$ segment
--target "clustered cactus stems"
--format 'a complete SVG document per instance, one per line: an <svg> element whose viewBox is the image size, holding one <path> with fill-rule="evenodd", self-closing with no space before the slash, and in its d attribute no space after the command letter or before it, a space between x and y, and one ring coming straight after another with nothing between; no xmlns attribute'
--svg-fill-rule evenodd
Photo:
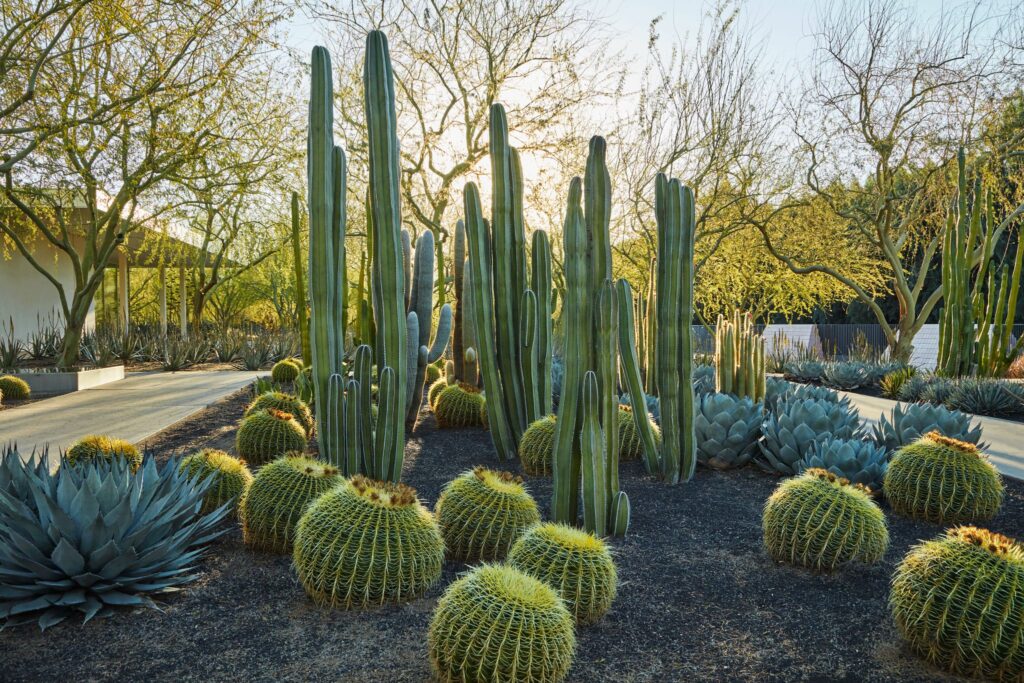
<svg viewBox="0 0 1024 683"><path fill-rule="evenodd" d="M617 571L611 554L604 541L590 533L562 524L547 523L532 527L513 547L508 558L508 564L543 581L557 590L578 623L584 625L596 622L610 609L617 593Z"/></svg>
<svg viewBox="0 0 1024 683"><path fill-rule="evenodd" d="M823 469L857 484L862 484L876 493L881 492L885 473L888 467L888 454L884 447L877 446L874 442L856 439L829 438L815 443L810 452L798 463L801 471L807 469Z"/></svg>
<svg viewBox="0 0 1024 683"><path fill-rule="evenodd" d="M535 421L530 425L520 441L519 450L520 462L525 472L532 476L549 476L552 471L552 453L556 428L556 416L552 414Z"/></svg>
<svg viewBox="0 0 1024 683"><path fill-rule="evenodd" d="M655 453L661 442L661 434L660 429L647 412L643 410L641 419L637 420L631 406L620 405L619 412L619 437L620 445L619 450L621 459L627 461L641 459L646 453L645 439L646 435L642 432L649 432L652 439ZM637 429L638 422L642 423L646 421L646 430Z"/></svg>
<svg viewBox="0 0 1024 683"><path fill-rule="evenodd" d="M260 466L288 452L303 452L307 446L306 432L293 415L274 408L269 408L252 413L243 420L236 435L236 451L239 456L255 466Z"/></svg>
<svg viewBox="0 0 1024 683"><path fill-rule="evenodd" d="M947 437L937 432L931 432L915 442L898 450L893 456L885 476L884 485L887 498L893 509L900 514L941 524L954 524L987 520L992 518L1002 505L1004 489L1000 473L983 455L974 444Z"/></svg>
<svg viewBox="0 0 1024 683"><path fill-rule="evenodd" d="M481 410L485 408L484 398L479 388L474 385L462 382L445 387L437 396L433 405L439 428L457 428L481 425Z"/></svg>
<svg viewBox="0 0 1024 683"><path fill-rule="evenodd" d="M854 561L870 564L880 560L888 547L889 537L883 513L873 500L870 489L860 484L854 484L824 469L808 469L800 476L785 480L776 489L766 503L762 521L765 548L774 559L800 565L816 571L831 571L843 564Z"/></svg>
<svg viewBox="0 0 1024 683"><path fill-rule="evenodd" d="M473 329L478 343L476 354L487 395L488 424L500 460L515 457L519 440L529 423L550 412L550 386L546 377L550 375L552 353L551 314L553 308L549 246L546 232L534 231L532 268L527 262L522 201L523 185L518 152L509 145L505 110L499 103L490 108L490 155L492 174L492 216L489 226L483 219L479 193L474 183L467 183L464 193L465 226L469 248L469 284L462 287L468 294ZM467 359L462 357L464 375Z"/></svg>
<svg viewBox="0 0 1024 683"><path fill-rule="evenodd" d="M306 280L303 268L302 247L302 234L300 200L297 192L293 192L291 196L291 237L294 273L296 285L295 290L295 301L302 354L303 366L309 366L312 361L311 357L309 333L309 322L306 291Z"/></svg>
<svg viewBox="0 0 1024 683"><path fill-rule="evenodd" d="M982 435L982 429L979 423L972 426L969 415L940 406L928 404L896 404L888 416L882 414L874 427L874 439L891 453L901 447L915 442L929 432L936 431L945 436L962 441L978 444Z"/></svg>
<svg viewBox="0 0 1024 683"><path fill-rule="evenodd" d="M793 475L799 472L801 461L811 453L817 442L832 438L851 439L859 437L861 428L859 416L856 410L846 404L813 399L795 399L781 400L775 411L767 414L761 427L763 437L760 442L761 458L758 462L766 469L785 475Z"/></svg>
<svg viewBox="0 0 1024 683"><path fill-rule="evenodd" d="M403 484L370 480L360 475L356 475L323 495L312 504L299 522L294 543L293 562L306 593L319 605L352 609L408 600L420 596L441 577L445 546L435 520L417 498L415 490Z"/></svg>
<svg viewBox="0 0 1024 683"><path fill-rule="evenodd" d="M648 413L646 405L649 394L645 394L645 389L639 364L644 355L639 352L637 344L638 336L634 336L633 299L629 283L624 279L620 279L616 285L618 316L619 349L622 368L622 374L629 392L629 399L632 405L634 396L639 397L635 404L644 408L638 410L633 410L631 414L632 424L628 421L620 421L620 442L625 442L626 446L619 446L624 457L632 458L643 456L646 469L652 473L659 472L658 454L661 442L661 433L659 428L648 419L644 419ZM645 344L654 346L654 338L649 334ZM648 379L652 370L647 369ZM649 379L648 386L654 381Z"/></svg>
<svg viewBox="0 0 1024 683"><path fill-rule="evenodd" d="M302 371L302 367L293 359L282 359L273 365L271 372L271 379L276 383L290 383L294 382Z"/></svg>
<svg viewBox="0 0 1024 683"><path fill-rule="evenodd" d="M244 542L255 549L278 553L287 553L291 551L296 526L305 511L318 497L343 481L337 468L297 453L279 458L260 469L240 500L238 513L242 526Z"/></svg>
<svg viewBox="0 0 1024 683"><path fill-rule="evenodd" d="M694 426L698 447L698 460L702 465L721 470L745 466L755 455L763 417L763 404L744 397L721 393L702 394L698 399Z"/></svg>
<svg viewBox="0 0 1024 683"><path fill-rule="evenodd" d="M5 400L14 401L28 400L31 396L31 389L27 382L20 378L10 375L0 376L0 394Z"/></svg>
<svg viewBox="0 0 1024 683"><path fill-rule="evenodd" d="M524 486L521 478L507 472L493 471L480 466L464 473L446 485L436 505L435 514L450 557L463 561L499 560L504 558L512 546L528 528L541 521L537 505Z"/></svg>
<svg viewBox="0 0 1024 683"><path fill-rule="evenodd" d="M716 391L749 398L755 402L764 400L765 390L765 343L763 337L755 333L752 317L736 309L731 321L719 314L717 321L715 347L716 373Z"/></svg>
<svg viewBox="0 0 1024 683"><path fill-rule="evenodd" d="M958 156L958 191L957 202L947 216L942 248L942 291L944 306L940 312L938 373L948 376L976 376L1003 377L1014 360L1024 349L1024 335L1014 342L1012 333L1021 281L1024 277L1024 250L1017 245L1013 273L1004 264L997 278L995 270L995 248L1011 220L996 221L990 192L984 191L980 176L974 183L972 203L969 196L964 149L960 149Z"/></svg>
<svg viewBox="0 0 1024 683"><path fill-rule="evenodd" d="M10 448L0 456L0 555L0 573L3 577L3 598L0 602L0 625L5 627L35 621L43 630L78 612L87 620L105 615L122 606L156 606L148 595L171 591L198 578L195 563L203 554L203 547L223 532L216 529L229 510L225 508L205 516L196 514L211 482L191 479L173 458L159 467L151 456L134 473L126 459L93 460L79 467L61 467L52 471L47 457L24 459Z"/></svg>
<svg viewBox="0 0 1024 683"><path fill-rule="evenodd" d="M69 465L74 466L100 459L109 461L117 459L126 461L134 473L143 463L143 455L134 445L124 440L101 435L89 435L74 443L65 454L66 461Z"/></svg>
<svg viewBox="0 0 1024 683"><path fill-rule="evenodd" d="M555 590L545 583L513 567L486 564L476 568L450 585L438 602L428 630L428 650L435 677L444 683L463 683L467 681L517 681L523 683L556 683L565 679L571 666L575 650L574 619Z"/></svg>
<svg viewBox="0 0 1024 683"><path fill-rule="evenodd" d="M313 414L308 405L295 395L276 391L259 394L247 408L245 412L246 417L268 409L274 409L290 414L301 425L308 436L312 436L315 425Z"/></svg>
<svg viewBox="0 0 1024 683"><path fill-rule="evenodd" d="M235 515L241 496L253 480L253 476L245 462L220 450L212 449L204 449L182 459L180 466L188 475L201 481L210 478L212 481L203 499L201 514L208 514L226 505L230 513Z"/></svg>
<svg viewBox="0 0 1024 683"><path fill-rule="evenodd" d="M1021 637L1021 626L1024 622L1024 547L1008 537L972 526L961 526L949 530L937 538L914 546L896 569L890 594L890 607L898 629L912 650L937 667L968 677L1002 681L1017 681L1024 677L1024 642Z"/></svg>

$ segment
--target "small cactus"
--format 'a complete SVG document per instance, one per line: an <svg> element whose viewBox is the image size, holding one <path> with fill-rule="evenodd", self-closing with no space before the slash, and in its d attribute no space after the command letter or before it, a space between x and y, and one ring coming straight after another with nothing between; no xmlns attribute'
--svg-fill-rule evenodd
<svg viewBox="0 0 1024 683"><path fill-rule="evenodd" d="M445 390L448 386L447 379L442 376L430 383L428 391L428 404L432 410L436 410L436 401L441 392Z"/></svg>
<svg viewBox="0 0 1024 683"><path fill-rule="evenodd" d="M237 514L237 506L242 495L253 480L253 476L244 461L233 457L223 451L212 449L205 449L181 459L180 469L188 472L189 476L201 482L211 476L214 480L205 493L201 512L206 515L230 502L233 514Z"/></svg>
<svg viewBox="0 0 1024 683"><path fill-rule="evenodd" d="M802 475L782 481L765 504L762 522L765 548L774 559L804 566L816 571L830 571L847 562L858 561L870 564L880 560L888 547L889 537L883 513L872 499L870 489L859 484L854 484L825 470L814 468L805 471Z"/></svg>
<svg viewBox="0 0 1024 683"><path fill-rule="evenodd" d="M449 554L452 558L469 562L504 558L511 547L528 528L541 520L536 503L522 484L522 479L510 473L494 471L479 466L464 473L446 485L437 502L435 513Z"/></svg>
<svg viewBox="0 0 1024 683"><path fill-rule="evenodd" d="M937 667L968 677L1002 681L1020 681L1024 676L1024 641L1021 629L1024 622L1024 547L1007 537L976 527L962 526L947 530L941 537L915 545L898 566L892 582L890 607L898 629L912 650Z"/></svg>
<svg viewBox="0 0 1024 683"><path fill-rule="evenodd" d="M296 526L309 505L321 495L343 481L337 468L299 454L291 454L278 459L260 469L240 500L238 513L242 524L244 542L255 549L279 553L287 553L291 551Z"/></svg>
<svg viewBox="0 0 1024 683"><path fill-rule="evenodd" d="M534 526L516 542L508 556L508 564L521 570L549 584L558 591L579 624L589 624L597 621L610 609L617 592L617 572L610 552L605 542L590 533L562 524L547 523Z"/></svg>
<svg viewBox="0 0 1024 683"><path fill-rule="evenodd" d="M308 595L319 605L349 609L407 600L421 595L440 578L444 557L444 544L436 522L417 498L415 490L405 485L370 480L359 474L320 497L302 517L296 532L293 561L300 580Z"/></svg>
<svg viewBox="0 0 1024 683"><path fill-rule="evenodd" d="M575 648L573 617L556 591L543 582L513 567L486 564L476 568L449 586L434 611L428 632L428 650L435 678L443 683L464 683L470 681L515 681L519 683L555 683L564 680L571 666Z"/></svg>
<svg viewBox="0 0 1024 683"><path fill-rule="evenodd" d="M295 395L282 392L273 391L261 394L246 408L245 415L247 417L257 412L271 408L291 414L294 418L304 429L307 437L311 437L314 430L315 421L311 410L305 402Z"/></svg>
<svg viewBox="0 0 1024 683"><path fill-rule="evenodd" d="M536 420L527 428L520 442L519 449L520 461L524 471L531 476L550 476L552 471L552 450L555 433L556 421L556 416L552 414Z"/></svg>
<svg viewBox="0 0 1024 683"><path fill-rule="evenodd" d="M269 408L252 414L244 419L236 435L236 450L239 456L258 467L286 453L305 451L307 444L306 432L291 414L273 408Z"/></svg>
<svg viewBox="0 0 1024 683"><path fill-rule="evenodd" d="M941 524L957 524L991 519L998 511L1002 503L1004 490L1000 474L974 444L944 436L937 431L933 431L911 444L900 449L894 454L886 472L883 486L888 500L894 511L900 514Z"/></svg>
<svg viewBox="0 0 1024 683"><path fill-rule="evenodd" d="M431 363L426 366L425 373L425 381L427 385L431 385L441 377L441 371L437 364Z"/></svg>
<svg viewBox="0 0 1024 683"><path fill-rule="evenodd" d="M74 443L66 454L67 463L72 466L88 462L98 458L110 460L116 457L123 458L129 462L134 473L141 466L143 457L139 450L132 444L123 440L100 435L89 435Z"/></svg>
<svg viewBox="0 0 1024 683"><path fill-rule="evenodd" d="M29 384L20 378L10 375L0 377L0 394L5 400L14 401L28 400L31 395L31 390Z"/></svg>
<svg viewBox="0 0 1024 683"><path fill-rule="evenodd" d="M633 416L632 407L620 403L618 415L619 455L622 461L637 460L643 456L643 443ZM661 431L655 421L647 416L656 446L661 447Z"/></svg>
<svg viewBox="0 0 1024 683"><path fill-rule="evenodd" d="M291 383L295 381L303 369L300 363L294 359L288 358L277 362L272 368L271 373L271 379L276 383Z"/></svg>
<svg viewBox="0 0 1024 683"><path fill-rule="evenodd" d="M481 425L480 416L480 411L484 403L484 399L479 389L475 386L462 382L446 387L436 398L434 409L439 427L444 428L455 428L477 426Z"/></svg>

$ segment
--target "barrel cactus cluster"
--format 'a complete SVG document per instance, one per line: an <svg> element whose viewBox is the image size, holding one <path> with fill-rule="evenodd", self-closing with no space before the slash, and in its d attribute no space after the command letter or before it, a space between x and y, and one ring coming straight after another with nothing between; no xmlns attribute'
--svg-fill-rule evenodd
<svg viewBox="0 0 1024 683"><path fill-rule="evenodd" d="M243 420L236 434L236 451L238 455L254 466L263 465L286 453L306 451L307 445L306 432L292 414L272 407L252 413Z"/></svg>
<svg viewBox="0 0 1024 683"><path fill-rule="evenodd" d="M90 462L99 459L108 461L118 459L126 461L133 471L137 470L143 462L143 455L134 445L124 440L103 435L89 435L74 443L68 450L65 455L67 463L72 466Z"/></svg>
<svg viewBox="0 0 1024 683"><path fill-rule="evenodd" d="M313 436L315 423L311 409L305 402L295 395L277 391L271 391L259 394L247 408L245 412L246 417L268 409L274 409L291 415L303 428L308 437Z"/></svg>
<svg viewBox="0 0 1024 683"><path fill-rule="evenodd" d="M253 480L253 476L245 462L220 450L212 449L204 449L182 459L180 468L190 476L201 481L208 478L212 480L204 495L202 513L207 514L224 506L234 515L241 497Z"/></svg>

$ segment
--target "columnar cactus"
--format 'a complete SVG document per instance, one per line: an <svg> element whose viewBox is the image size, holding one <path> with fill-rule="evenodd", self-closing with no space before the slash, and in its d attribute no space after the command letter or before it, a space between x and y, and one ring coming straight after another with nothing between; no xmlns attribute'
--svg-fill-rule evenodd
<svg viewBox="0 0 1024 683"><path fill-rule="evenodd" d="M482 467L477 467L464 473L446 485L437 501L435 513L449 555L458 560L470 562L503 559L511 547L527 529L541 521L537 505L524 486L521 478L506 472L493 471Z"/></svg>
<svg viewBox="0 0 1024 683"><path fill-rule="evenodd" d="M475 569L450 585L437 604L428 631L428 651L436 679L445 683L462 683L468 681L515 681L523 683L555 683L564 680L571 666L575 648L574 619L555 590L545 583L513 567L485 564Z"/></svg>
<svg viewBox="0 0 1024 683"><path fill-rule="evenodd" d="M296 280L295 299L296 313L299 331L302 354L303 366L309 366L312 361L310 348L309 329L309 315L307 306L306 281L303 265L301 235L302 230L299 195L294 191L291 196L291 237L293 256L294 275Z"/></svg>
<svg viewBox="0 0 1024 683"><path fill-rule="evenodd" d="M913 650L935 666L966 677L1003 681L1019 681L1024 675L1024 640L1021 636L1021 626L1024 622L1024 548L1012 539L977 527L961 526L949 530L937 538L914 546L896 569L890 593L890 607L898 629Z"/></svg>
<svg viewBox="0 0 1024 683"><path fill-rule="evenodd" d="M136 472L143 462L143 455L135 446L125 440L99 435L89 435L81 439L72 445L65 455L68 464L74 466L97 459L111 460L116 458L123 459L129 463L131 471Z"/></svg>
<svg viewBox="0 0 1024 683"><path fill-rule="evenodd" d="M307 404L295 395L273 391L258 395L254 401L248 406L245 412L246 417L258 412L272 408L291 415L303 428L308 436L312 435L315 424L312 412Z"/></svg>
<svg viewBox="0 0 1024 683"><path fill-rule="evenodd" d="M645 437L642 433L643 429L638 429L636 425L646 423L646 429L650 432L655 450L661 444L661 430L647 412L643 411L641 419L636 419L636 414L632 409L631 405L620 405L619 414L619 437L620 443L619 450L621 459L626 461L641 459L646 454Z"/></svg>
<svg viewBox="0 0 1024 683"><path fill-rule="evenodd" d="M257 466L262 465L288 452L303 452L307 446L306 432L291 414L273 408L269 408L251 414L243 420L236 435L236 453L250 463Z"/></svg>
<svg viewBox="0 0 1024 683"><path fill-rule="evenodd" d="M750 398L753 402L763 401L765 393L765 343L763 337L755 333L751 316L736 310L731 321L719 314L716 329L716 391Z"/></svg>
<svg viewBox="0 0 1024 683"><path fill-rule="evenodd" d="M222 451L214 449L204 449L182 459L180 468L199 481L209 478L213 479L204 496L201 514L208 514L228 504L232 514L235 514L241 497L253 480L253 476L245 462Z"/></svg>
<svg viewBox="0 0 1024 683"><path fill-rule="evenodd" d="M409 600L421 595L440 578L444 559L444 545L437 524L417 498L415 490L402 484L374 481L357 475L319 497L300 519L295 535L293 560L299 579L307 593L319 605L351 609Z"/></svg>

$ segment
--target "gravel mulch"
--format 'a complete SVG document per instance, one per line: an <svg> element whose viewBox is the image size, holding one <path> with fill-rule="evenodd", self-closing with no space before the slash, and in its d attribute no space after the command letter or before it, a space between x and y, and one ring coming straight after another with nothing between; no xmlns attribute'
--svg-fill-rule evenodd
<svg viewBox="0 0 1024 683"><path fill-rule="evenodd" d="M893 544L883 561L873 567L851 566L828 576L774 563L761 548L761 506L779 480L752 468L723 473L699 470L695 482L672 487L646 476L639 462L623 464L621 483L632 499L633 519L629 536L614 543L622 585L612 611L599 623L578 631L578 652L569 680L581 682L688 681L955 681L921 662L902 646L887 609L889 579L897 562L915 541L937 535L941 528L888 515ZM164 602L162 611L136 610L82 626L70 620L42 634L32 626L0 632L4 681L371 681L416 682L430 679L425 634L436 599L465 566L448 564L441 581L424 598L402 605L357 612L319 610L307 599L291 571L289 558L247 551L236 526L212 546L199 581ZM404 478L432 506L445 482L476 464L498 465L488 434L479 430L437 430L433 418L426 414L409 439ZM231 447L233 428L248 395L240 393L149 441L166 453L209 445L208 430L213 424L214 442ZM1024 537L1024 484L1009 480L1006 505L990 528L1012 536ZM546 518L551 490L549 479L529 478L528 483Z"/></svg>

